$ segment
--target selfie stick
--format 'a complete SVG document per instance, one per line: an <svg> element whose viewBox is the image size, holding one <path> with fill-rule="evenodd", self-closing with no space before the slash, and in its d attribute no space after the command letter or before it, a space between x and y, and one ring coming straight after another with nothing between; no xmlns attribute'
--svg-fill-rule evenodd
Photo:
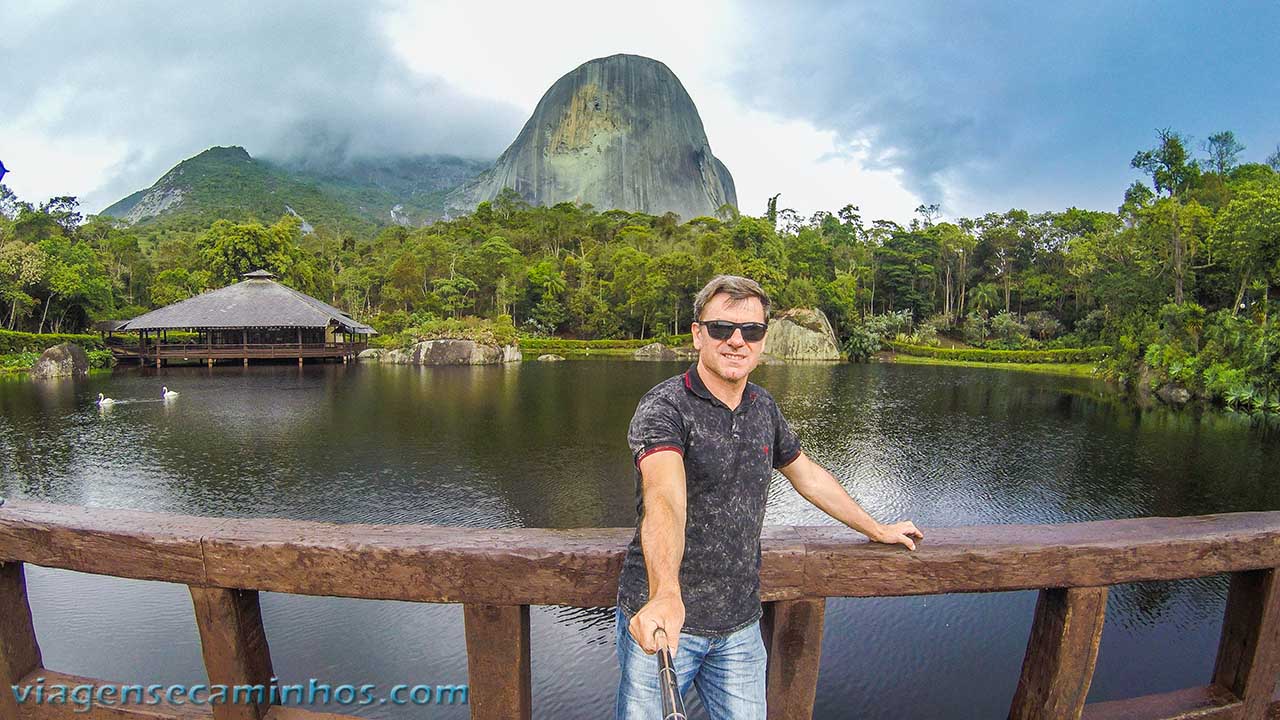
<svg viewBox="0 0 1280 720"><path fill-rule="evenodd" d="M658 628L655 632L655 638L660 643L658 651L659 679L659 684L662 703L663 720L686 720L685 708L679 690L677 674L674 668L671 655L666 643L666 634L662 628Z"/></svg>

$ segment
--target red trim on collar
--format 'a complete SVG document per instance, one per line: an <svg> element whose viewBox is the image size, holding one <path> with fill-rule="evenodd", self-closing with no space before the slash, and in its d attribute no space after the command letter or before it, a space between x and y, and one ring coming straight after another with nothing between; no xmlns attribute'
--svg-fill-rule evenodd
<svg viewBox="0 0 1280 720"><path fill-rule="evenodd" d="M691 382L690 375L689 376L690 371L687 370L683 376L683 382L687 390L693 390Z"/></svg>

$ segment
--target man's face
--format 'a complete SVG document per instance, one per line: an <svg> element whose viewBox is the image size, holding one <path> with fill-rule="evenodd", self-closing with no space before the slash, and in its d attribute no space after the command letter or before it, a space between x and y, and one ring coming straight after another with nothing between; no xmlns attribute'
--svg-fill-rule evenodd
<svg viewBox="0 0 1280 720"><path fill-rule="evenodd" d="M759 362L764 340L749 342L743 340L741 329L735 329L727 340L718 340L711 337L704 323L717 320L739 323L756 322L767 324L762 303L758 298L752 297L742 300L733 300L728 294L720 293L713 296L703 308L701 321L693 324L693 344L698 351L701 365L727 382L735 383L746 378Z"/></svg>

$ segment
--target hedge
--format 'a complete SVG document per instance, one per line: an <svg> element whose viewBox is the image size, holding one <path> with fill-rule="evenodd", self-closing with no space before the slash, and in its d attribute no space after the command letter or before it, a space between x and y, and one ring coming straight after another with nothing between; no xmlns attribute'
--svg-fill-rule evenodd
<svg viewBox="0 0 1280 720"><path fill-rule="evenodd" d="M1110 354L1111 348L1107 346L1098 346L1086 348L1042 350L1013 350L957 349L896 343L885 343L895 352L907 355L951 360L983 362L1030 363L1083 363L1100 361Z"/></svg>
<svg viewBox="0 0 1280 720"><path fill-rule="evenodd" d="M609 339L587 340L563 339L559 338L525 337L520 338L519 343L522 350L531 352L538 351L567 350L572 351L626 349L636 349L657 342L674 347L686 346L692 344L692 335L671 336L643 339Z"/></svg>
<svg viewBox="0 0 1280 720"><path fill-rule="evenodd" d="M0 330L0 354L41 353L48 348L66 342L75 343L87 350L104 348L103 343L99 336L84 334L37 334Z"/></svg>

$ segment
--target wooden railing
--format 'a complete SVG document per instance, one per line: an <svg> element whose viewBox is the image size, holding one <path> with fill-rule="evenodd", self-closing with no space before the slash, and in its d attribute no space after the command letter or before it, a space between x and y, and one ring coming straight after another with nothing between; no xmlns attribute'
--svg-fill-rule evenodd
<svg viewBox="0 0 1280 720"><path fill-rule="evenodd" d="M158 355L163 358L188 357L217 357L238 358L247 355L253 357L292 357L314 355L331 355L345 353L356 353L369 347L366 343L322 343L230 344L164 343L145 346L147 355L154 358Z"/></svg>
<svg viewBox="0 0 1280 720"><path fill-rule="evenodd" d="M1280 511L1036 526L991 526L931 529L917 551L860 542L852 531L829 527L768 527L762 540L762 596L767 610L762 627L769 650L768 688L771 718L810 718L816 692L826 598L1041 590L1009 718L1250 719L1280 716L1280 704L1272 697L1280 670ZM529 605L612 606L622 554L632 529L465 529L434 526L342 525L286 520L216 519L10 501L0 508L0 688L35 682L96 683L43 669L25 590L23 563L128 578L189 585L210 684L268 684L272 666L258 603L258 591L464 605L472 718L531 718ZM1198 577L1230 573L1227 605L1214 673L1207 685L1159 695L1086 705L1105 615L1108 585ZM212 705L214 720L293 720L342 717L262 704ZM126 706L74 715L93 718L195 718L211 716L194 708ZM73 718L65 706L18 705L11 693L0 694L0 718Z"/></svg>

